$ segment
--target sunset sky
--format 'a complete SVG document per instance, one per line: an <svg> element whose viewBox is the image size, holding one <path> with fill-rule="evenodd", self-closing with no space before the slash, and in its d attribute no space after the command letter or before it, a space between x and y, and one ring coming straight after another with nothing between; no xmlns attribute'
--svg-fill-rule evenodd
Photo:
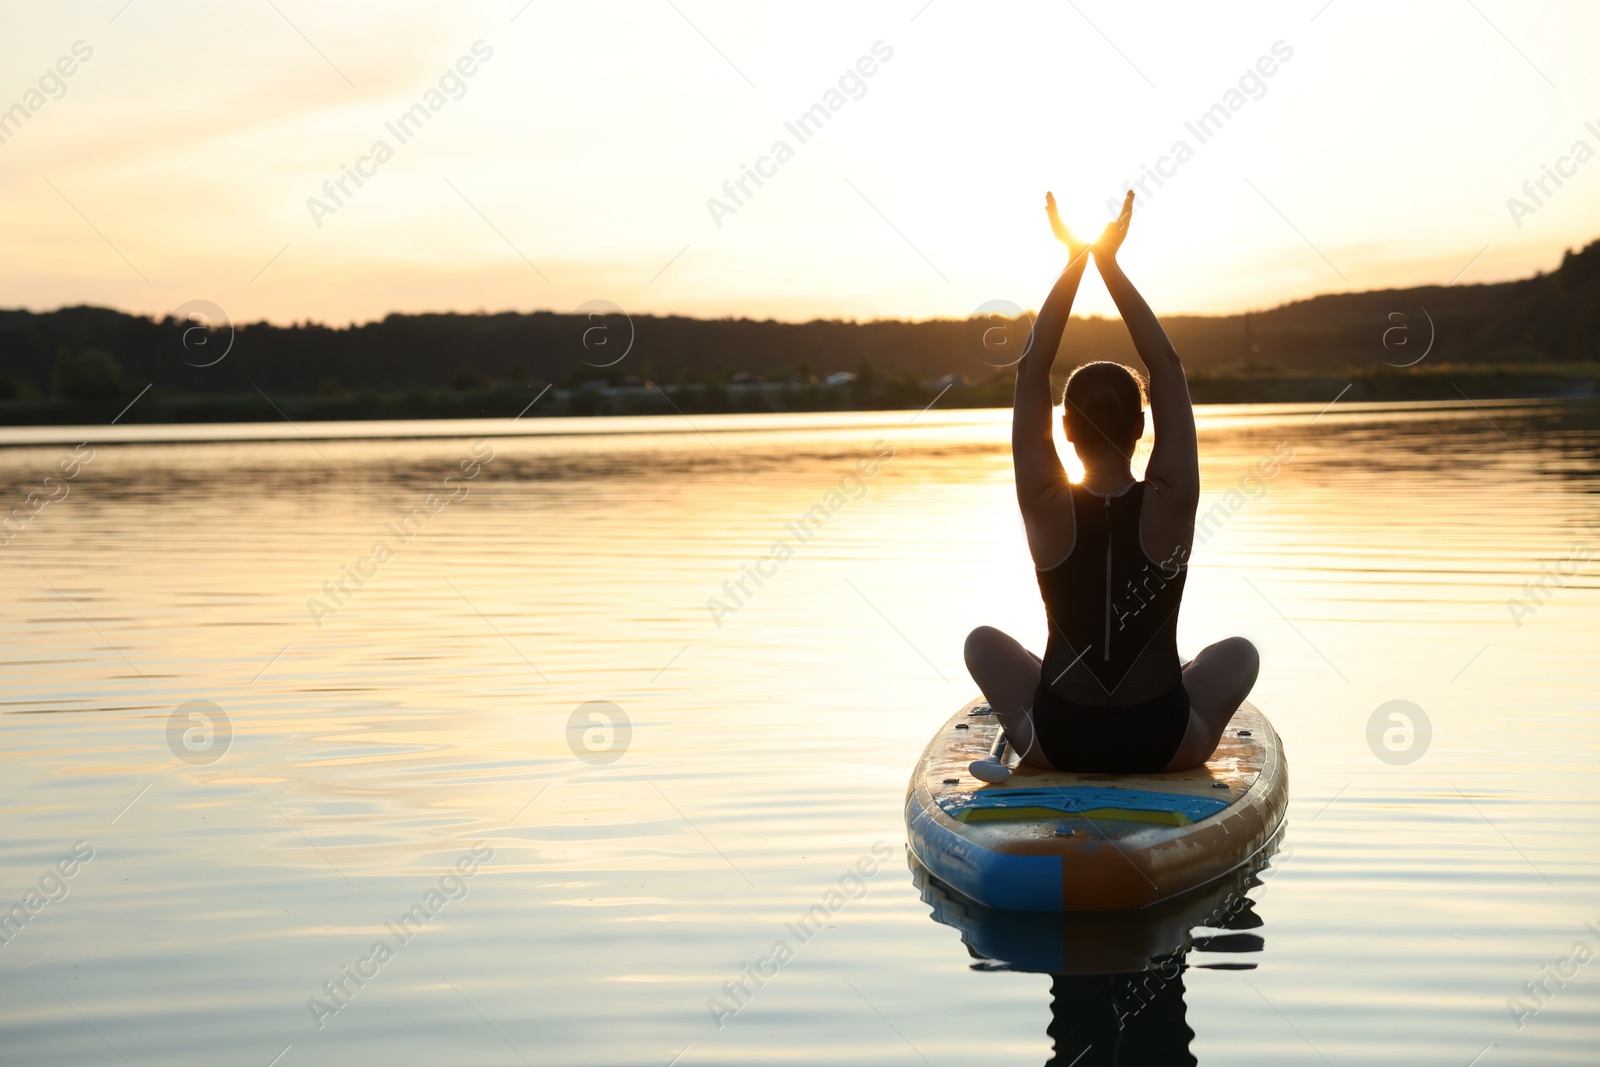
<svg viewBox="0 0 1600 1067"><path fill-rule="evenodd" d="M1096 232L1127 181L1160 164L1167 173L1137 215L1123 261L1160 312L1232 312L1330 291L1509 279L1556 267L1564 250L1600 237L1600 32L1600 4L1576 2L1307 0L1227 5L1107 3L982 5L954 0L784 6L699 0L312 3L307 0L91 0L10 11L1 45L0 306L45 309L82 302L159 315L193 299L212 300L237 320L360 322L394 311L570 309L600 298L637 312L792 319L961 316L996 298L1036 308L1062 258L1042 215L1044 190L1054 189L1070 224ZM1567 172L1533 201L1522 189L1548 166ZM827 114L803 141L788 126L818 103ZM733 199L722 188L759 164L768 176ZM1112 311L1098 281L1086 284L1079 311ZM1205 141L1189 127L1220 104ZM347 165L367 175L329 195Z"/></svg>

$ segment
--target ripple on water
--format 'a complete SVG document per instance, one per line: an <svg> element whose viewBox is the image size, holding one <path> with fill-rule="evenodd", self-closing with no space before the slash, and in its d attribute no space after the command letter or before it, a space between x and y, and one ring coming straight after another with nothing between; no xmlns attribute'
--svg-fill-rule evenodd
<svg viewBox="0 0 1600 1067"><path fill-rule="evenodd" d="M1053 1035L1069 1063L1100 1013L1128 1003L1111 978L1056 979L973 955L973 931L935 921L902 852L904 778L932 729L973 692L959 656L966 630L988 622L1039 648L1044 628L1010 485L1005 412L696 418L704 437L673 420L534 422L538 436L504 436L505 422L323 426L317 445L254 427L114 431L72 488L0 552L5 675L0 899L20 900L77 841L94 854L0 951L0 1042L17 1062L262 1063L439 1062L683 1063L1045 1061ZM1241 928L1196 930L1178 998L1135 1016L1139 1040L1186 1043L1201 1060L1231 1062L1589 1063L1600 1036L1591 963L1518 1026L1507 1004L1584 939L1600 951L1595 819L1597 577L1590 562L1518 620L1505 602L1596 532L1597 420L1580 405L1503 403L1202 408L1203 516L1220 505L1197 552L1179 635L1186 649L1238 632L1258 643L1266 666L1254 697L1286 740L1293 797L1284 843ZM1425 709L1433 734L1420 759L1397 766L1368 749L1369 717L1394 698ZM22 495L77 430L0 430L0 491ZM184 763L169 746L168 719L185 700L213 701L232 731L215 762ZM388 526L423 503L481 436L496 450L468 490L403 539ZM573 710L600 699L626 712L628 735L569 731ZM783 941L793 955L736 1001L728 986ZM343 978L382 938L394 952L361 986ZM433 892L437 907L404 941L389 929ZM380 541L391 551L372 574L329 593ZM880 439L894 448L870 477L849 477ZM758 582L749 568L781 541L791 551ZM492 858L439 888L475 847ZM1286 443L1294 454L1263 479L1258 463ZM825 522L793 530L833 490ZM608 765L576 756L617 749ZM342 1007L323 983L346 981Z"/></svg>

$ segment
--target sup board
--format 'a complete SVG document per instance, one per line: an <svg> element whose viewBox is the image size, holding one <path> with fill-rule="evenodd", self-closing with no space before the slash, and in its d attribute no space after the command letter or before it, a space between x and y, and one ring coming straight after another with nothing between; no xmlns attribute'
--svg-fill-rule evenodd
<svg viewBox="0 0 1600 1067"><path fill-rule="evenodd" d="M1157 967L1175 956L1183 956L1187 966L1209 969L1251 969L1255 955L1265 948L1252 894L1272 875L1283 833L1281 828L1268 844L1244 864L1203 886L1142 909L1118 912L1027 912L994 910L972 900L931 875L914 856L907 856L914 884L935 921L957 930L971 957L981 962L982 969L1077 975L1137 973Z"/></svg>
<svg viewBox="0 0 1600 1067"><path fill-rule="evenodd" d="M1001 727L986 702L978 698L959 711L936 733L913 771L906 797L906 818L911 852L935 877L983 906L1010 911L1127 911L1146 907L1194 890L1242 866L1265 847L1283 820L1288 794L1286 765L1279 738L1261 711L1246 702L1233 715L1214 754L1204 766L1189 771L1146 775L1090 774L1043 770L1007 757L1011 778L995 785L976 780L968 766L988 756Z"/></svg>

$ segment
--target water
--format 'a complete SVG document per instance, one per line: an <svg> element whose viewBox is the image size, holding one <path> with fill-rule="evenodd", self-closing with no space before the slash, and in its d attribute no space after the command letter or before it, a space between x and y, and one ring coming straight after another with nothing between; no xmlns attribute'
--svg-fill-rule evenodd
<svg viewBox="0 0 1600 1067"><path fill-rule="evenodd" d="M1100 924L1038 929L951 908L906 866L901 803L909 768L936 727L975 691L959 660L964 633L989 622L1042 649L1043 621L1012 497L1004 411L393 425L257 428L97 431L73 478L44 482L92 431L0 430L0 502L55 495L0 551L4 664L0 905L33 901L0 944L0 1062L23 1064L683 1064L778 1062L1042 1064L1061 1037L1060 1063L1111 1063L1104 1013L1128 1008L1128 980L1033 973L1019 945L1138 942L1143 933ZM1293 797L1283 845L1233 930L1198 929L1130 1024L1122 1062L1185 1062L1179 1054L1136 1053L1137 1041L1184 1045L1203 1063L1590 1064L1600 1043L1600 962L1567 962L1579 941L1600 952L1597 609L1600 425L1583 407L1521 403L1207 408L1200 415L1208 536L1196 555L1179 637L1186 651L1235 632L1256 641L1266 664L1254 698L1284 737ZM1013 960L977 959L933 905L980 947L1010 942ZM1393 700L1411 701L1406 720L1369 719ZM786 926L820 903L822 928Z"/></svg>

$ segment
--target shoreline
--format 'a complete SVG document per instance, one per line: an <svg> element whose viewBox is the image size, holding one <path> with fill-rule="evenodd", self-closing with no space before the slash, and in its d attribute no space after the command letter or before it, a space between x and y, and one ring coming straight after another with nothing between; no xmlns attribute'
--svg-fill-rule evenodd
<svg viewBox="0 0 1600 1067"><path fill-rule="evenodd" d="M173 446L215 444L248 445L298 441L326 443L383 441L406 442L457 440L532 440L699 436L705 438L767 433L881 433L911 429L942 430L980 424L1004 428L1009 422L1010 406L947 408L941 406L922 411L903 409L702 414L687 419L682 414L621 416L559 416L535 420L498 416L464 418L327 420L296 423L275 415L269 420L199 423L44 424L0 427L0 454L19 449L94 446ZM1421 402L1440 412L1504 411L1539 405L1583 403L1583 397L1448 398L1419 402L1413 400L1354 400L1348 394L1334 402L1322 397L1310 401L1196 404L1196 413L1202 432L1210 418L1232 423L1240 419L1303 415L1340 419L1382 418L1385 413L1414 410Z"/></svg>
<svg viewBox="0 0 1600 1067"><path fill-rule="evenodd" d="M470 390L412 390L402 393L357 392L268 398L263 394L192 394L154 389L96 400L53 398L0 401L0 428L107 426L115 419L124 425L184 425L230 423L411 421L505 419L509 421L722 414L837 413L1008 408L1011 400L1012 378L1003 372L983 382L868 381L837 385L786 382L555 387L508 383ZM1198 404L1255 404L1410 401L1536 399L1585 399L1600 396L1600 363L1526 365L1442 365L1426 369L1366 369L1344 373L1260 374L1230 372L1197 374L1190 377L1191 397Z"/></svg>

